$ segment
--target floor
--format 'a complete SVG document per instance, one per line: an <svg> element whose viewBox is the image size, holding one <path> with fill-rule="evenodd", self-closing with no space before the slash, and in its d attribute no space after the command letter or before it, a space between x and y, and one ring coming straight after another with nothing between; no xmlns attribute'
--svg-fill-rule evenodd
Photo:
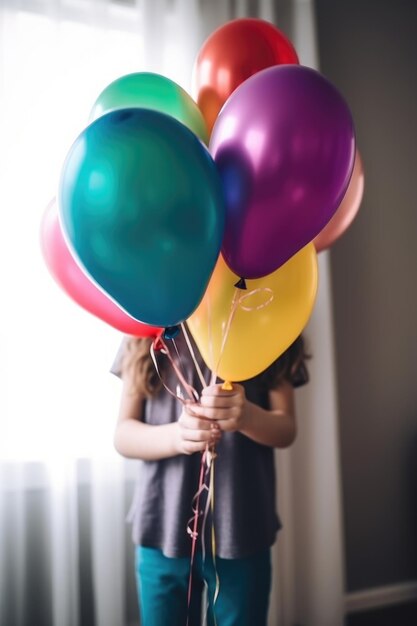
<svg viewBox="0 0 417 626"><path fill-rule="evenodd" d="M345 626L417 626L417 602L412 602L391 607L350 614L347 618Z"/></svg>

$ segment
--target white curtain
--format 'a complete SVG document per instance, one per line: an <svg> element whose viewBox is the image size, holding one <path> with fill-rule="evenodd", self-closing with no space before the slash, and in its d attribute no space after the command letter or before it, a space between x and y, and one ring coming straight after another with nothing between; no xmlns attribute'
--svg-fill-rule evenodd
<svg viewBox="0 0 417 626"><path fill-rule="evenodd" d="M190 91L192 63L204 38L218 26L232 18L251 14L288 25L292 8L295 30L292 38L305 64L314 66L314 28L311 2L162 0L4 0L0 8L0 284L1 293L0 326L0 626L50 625L57 626L120 626L137 621L137 607L134 593L131 552L125 519L136 463L122 461L112 448L112 435L121 385L108 372L121 335L75 305L53 282L40 255L39 230L44 209L56 192L60 169L67 150L86 124L94 99L111 80L133 71L158 71ZM281 511L286 527L278 546L270 625L288 626L296 621L311 626L339 626L341 617L342 572L337 449L330 307L326 258L321 262L322 290L308 334L314 355L311 385L299 395L300 439L293 451L279 456ZM322 542L332 536L330 557L327 543ZM328 497L334 498L331 511L328 505Z"/></svg>
<svg viewBox="0 0 417 626"><path fill-rule="evenodd" d="M289 626L300 624L307 626L343 626L345 614L345 570L338 418L329 252L319 254L319 288L315 309L305 332L312 358L308 365L312 382L295 393L299 427L299 433L294 446L278 454L278 493L284 525L283 535L276 548L276 568L278 579L276 587L278 594L277 620L269 625ZM293 0L291 4L292 24L292 39L299 55L301 64L320 70L315 23L314 3L310 0Z"/></svg>
<svg viewBox="0 0 417 626"><path fill-rule="evenodd" d="M84 128L96 97L109 82L126 73L148 69L157 70L187 87L190 63L184 64L190 39L185 31L191 22L182 20L175 4L151 1L146 3L77 0L13 2L0 7L1 98L0 103L0 263L2 298L0 314L1 377L0 496L0 622L2 626L40 625L69 626L118 626L137 619L132 580L132 550L125 521L135 464L122 461L112 447L112 436L117 413L120 382L108 372L122 335L75 305L53 281L42 258L39 242L40 221L47 205L56 192L62 162L72 142ZM179 26L184 29L184 35L178 40Z"/></svg>

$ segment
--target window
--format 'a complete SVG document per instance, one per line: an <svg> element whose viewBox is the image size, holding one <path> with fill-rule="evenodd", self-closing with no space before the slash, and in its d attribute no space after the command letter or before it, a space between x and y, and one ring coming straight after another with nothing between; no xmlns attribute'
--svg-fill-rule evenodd
<svg viewBox="0 0 417 626"><path fill-rule="evenodd" d="M103 6L112 11L110 28L98 20L76 19L83 3L72 2L70 7L63 3L59 15L46 16L36 12L4 10L0 43L0 139L0 270L1 274L0 345L0 419L1 423L0 460L30 460L113 454L112 437L120 387L116 378L108 372L121 338L120 334L76 305L53 281L42 258L39 242L40 222L47 204L56 193L61 166L69 147L85 126L94 101L104 87L117 77L130 72L143 70L143 44L137 22L137 12L129 8L129 2Z"/></svg>

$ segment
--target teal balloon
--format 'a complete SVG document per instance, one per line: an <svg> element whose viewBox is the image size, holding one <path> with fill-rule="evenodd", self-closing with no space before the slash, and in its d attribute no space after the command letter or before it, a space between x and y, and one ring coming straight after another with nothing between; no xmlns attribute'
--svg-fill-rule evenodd
<svg viewBox="0 0 417 626"><path fill-rule="evenodd" d="M72 145L62 168L58 195L60 217L64 233L75 256L91 279L126 312L139 321L161 327L173 326L187 319L196 308L203 296L220 251L224 231L225 211L221 182L215 164L205 146L191 131L171 117L151 110L135 108L111 112L97 119L84 130Z"/></svg>
<svg viewBox="0 0 417 626"><path fill-rule="evenodd" d="M187 92L175 82L159 74L147 72L139 72L125 75L113 81L98 96L90 114L90 122L113 110L137 107L154 110L172 116L191 130L206 144L208 144L208 132L205 120L197 104Z"/></svg>

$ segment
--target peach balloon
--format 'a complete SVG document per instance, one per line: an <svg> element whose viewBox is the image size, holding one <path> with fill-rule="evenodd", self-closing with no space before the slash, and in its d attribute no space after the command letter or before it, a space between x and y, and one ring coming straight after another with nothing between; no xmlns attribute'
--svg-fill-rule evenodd
<svg viewBox="0 0 417 626"><path fill-rule="evenodd" d="M337 239L342 236L352 223L360 207L364 190L364 172L362 160L358 150L356 152L354 166L350 182L342 202L333 216L320 233L313 240L317 252L330 248Z"/></svg>

